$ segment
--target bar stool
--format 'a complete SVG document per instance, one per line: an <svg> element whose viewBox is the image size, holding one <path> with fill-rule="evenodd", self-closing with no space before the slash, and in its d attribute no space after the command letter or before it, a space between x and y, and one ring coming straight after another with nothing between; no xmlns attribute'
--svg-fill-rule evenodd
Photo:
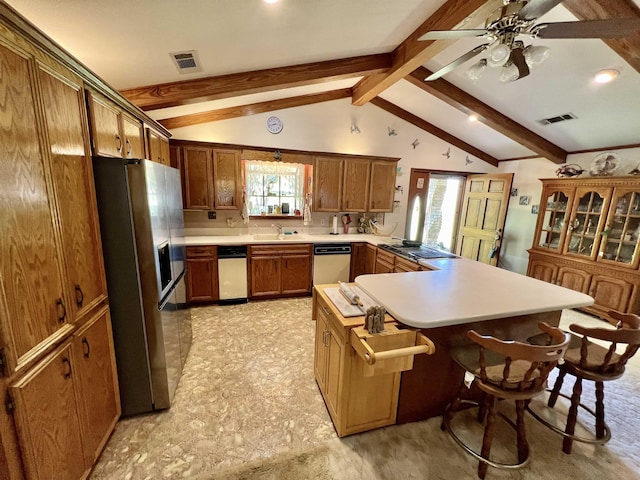
<svg viewBox="0 0 640 480"><path fill-rule="evenodd" d="M543 418L527 404L527 409L533 417L563 437L563 453L571 454L573 440L586 443L605 444L611 437L610 429L605 422L604 405L604 381L616 380L624 374L626 362L640 349L640 316L610 311L608 321L617 328L586 328L576 324L570 324L571 340L563 363L558 365L558 376L550 395L547 405L553 409L559 396L570 399L571 403L564 431ZM578 406L595 417L595 433L593 437L575 436L578 411ZM596 389L596 412L580 403L583 379L594 381ZM560 392L565 377L567 373L576 377L571 397ZM544 343L544 334L528 339L535 344ZM623 353L615 353L618 345L627 345ZM595 338L608 346L602 346L589 340Z"/></svg>
<svg viewBox="0 0 640 480"><path fill-rule="evenodd" d="M539 328L552 339L550 345L534 345L512 341L505 341L489 336L483 336L472 330L466 334L475 343L451 350L451 357L463 368L474 375L474 382L484 394L482 404L462 399L467 388L465 384L461 386L458 396L446 409L442 420L441 429L446 430L458 444L479 461L478 477L484 480L488 466L511 469L520 468L526 465L529 459L529 446L527 441L524 422L525 402L545 391L549 373L564 354L569 343L570 335L557 328L540 321ZM517 433L518 464L497 463L489 458L493 439L497 399L515 400L517 417L516 424L500 414ZM479 406L478 421L485 423L481 453L474 451L461 440L451 427L452 418L463 403Z"/></svg>

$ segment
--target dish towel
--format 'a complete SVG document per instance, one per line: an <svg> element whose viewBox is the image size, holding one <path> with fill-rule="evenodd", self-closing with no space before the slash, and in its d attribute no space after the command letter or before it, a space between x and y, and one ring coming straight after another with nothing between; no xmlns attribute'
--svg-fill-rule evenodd
<svg viewBox="0 0 640 480"><path fill-rule="evenodd" d="M242 194L242 207L241 216L244 224L249 224L249 215L246 198L246 191L247 190L243 189Z"/></svg>
<svg viewBox="0 0 640 480"><path fill-rule="evenodd" d="M305 198L305 202L303 216L303 224L306 225L310 225L311 223L311 213L310 209L312 200L311 201L311 196L310 194L306 194Z"/></svg>

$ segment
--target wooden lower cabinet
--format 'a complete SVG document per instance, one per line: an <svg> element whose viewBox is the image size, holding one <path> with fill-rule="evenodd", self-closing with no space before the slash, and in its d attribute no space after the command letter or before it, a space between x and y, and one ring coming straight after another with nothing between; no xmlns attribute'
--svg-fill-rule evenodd
<svg viewBox="0 0 640 480"><path fill-rule="evenodd" d="M386 250L377 247L375 266L375 274L384 273L401 273L406 272L429 271L433 269L416 262L394 254Z"/></svg>
<svg viewBox="0 0 640 480"><path fill-rule="evenodd" d="M638 290L638 282L631 282L622 278L618 278L607 275L593 275L591 279L591 285L588 294L594 298L595 303L592 309L606 315L610 309L622 312L630 311L631 307L630 303L633 296L634 290ZM639 313L637 308L631 313Z"/></svg>
<svg viewBox="0 0 640 480"><path fill-rule="evenodd" d="M411 272L422 271L423 267L419 264L410 260L397 256L396 255L394 269L394 273Z"/></svg>
<svg viewBox="0 0 640 480"><path fill-rule="evenodd" d="M108 309L105 308L79 332L47 356L9 389L13 402L13 411L26 477L36 479L77 479L86 477L108 438L120 414L120 408Z"/></svg>
<svg viewBox="0 0 640 480"><path fill-rule="evenodd" d="M373 245L363 242L351 243L352 250L351 254L350 275L349 279L352 283L358 275L371 274L375 273L376 263L376 255L377 247Z"/></svg>
<svg viewBox="0 0 640 480"><path fill-rule="evenodd" d="M307 295L311 293L312 273L312 244L285 244L283 245L249 245L248 251L249 271L249 298L273 298L283 296Z"/></svg>
<svg viewBox="0 0 640 480"><path fill-rule="evenodd" d="M192 303L199 302L210 302L219 300L218 270L217 267L217 246L195 246L186 248L187 264L187 300Z"/></svg>
<svg viewBox="0 0 640 480"><path fill-rule="evenodd" d="M377 248L376 260L375 267L375 274L384 273L393 273L395 264L395 255L383 249Z"/></svg>

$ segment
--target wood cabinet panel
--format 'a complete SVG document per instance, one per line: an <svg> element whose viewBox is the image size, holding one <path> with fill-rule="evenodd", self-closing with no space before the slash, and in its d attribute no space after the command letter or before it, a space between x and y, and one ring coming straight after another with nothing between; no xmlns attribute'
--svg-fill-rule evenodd
<svg viewBox="0 0 640 480"><path fill-rule="evenodd" d="M171 164L171 155L169 149L169 142L165 137L152 129L147 127L146 130L147 154L146 158L158 163L176 168L180 168Z"/></svg>
<svg viewBox="0 0 640 480"><path fill-rule="evenodd" d="M340 212L342 205L343 162L341 158L316 156L314 160L313 175L313 197L314 201L313 206L314 211L321 212Z"/></svg>
<svg viewBox="0 0 640 480"><path fill-rule="evenodd" d="M209 210L213 209L212 175L212 154L211 149L195 147L183 147L183 164L185 179L185 209L205 210Z"/></svg>
<svg viewBox="0 0 640 480"><path fill-rule="evenodd" d="M0 44L0 91L4 92L0 106L0 210L0 276L2 282L5 342L9 342L6 352L11 370L33 356L33 349L55 334L60 335L67 326L66 301L63 295L62 265L57 246L51 191L47 179L45 161L35 126L39 124L34 93L35 83L28 58Z"/></svg>
<svg viewBox="0 0 640 480"><path fill-rule="evenodd" d="M281 270L281 265L280 256L252 256L250 259L250 297L276 296L280 295L282 291Z"/></svg>
<svg viewBox="0 0 640 480"><path fill-rule="evenodd" d="M143 127L141 122L128 116L123 114L121 117L122 119L122 128L124 137L123 154L124 158L140 159L145 158L144 144Z"/></svg>
<svg viewBox="0 0 640 480"><path fill-rule="evenodd" d="M393 273L395 264L395 255L382 249L377 248L375 271L376 274L383 273Z"/></svg>
<svg viewBox="0 0 640 480"><path fill-rule="evenodd" d="M187 257L187 293L189 302L204 302L217 301L219 298L219 292L217 268L217 256L210 256L192 257Z"/></svg>
<svg viewBox="0 0 640 480"><path fill-rule="evenodd" d="M393 210L394 190L397 166L395 162L372 161L371 166L371 176L369 196L369 212L390 212Z"/></svg>
<svg viewBox="0 0 640 480"><path fill-rule="evenodd" d="M626 312L634 288L634 284L626 280L603 275L593 275L591 282L591 286L589 290L589 295L593 297L595 301L595 305L605 313L610 310L614 310L622 312Z"/></svg>
<svg viewBox="0 0 640 480"><path fill-rule="evenodd" d="M285 295L290 294L299 294L309 293L311 289L312 265L311 256L307 254L305 255L293 255L283 256L281 260L282 264L282 289L281 293Z"/></svg>
<svg viewBox="0 0 640 480"><path fill-rule="evenodd" d="M75 334L72 346L73 360L80 405L80 422L82 427L84 448L87 468L91 466L98 458L120 416L120 403L117 376L115 369L115 358L113 348L110 318L106 309Z"/></svg>
<svg viewBox="0 0 640 480"><path fill-rule="evenodd" d="M248 250L249 258L249 269L250 297L273 297L310 294L311 290L312 276L312 244L291 244L267 245L250 245Z"/></svg>
<svg viewBox="0 0 640 480"><path fill-rule="evenodd" d="M123 152L124 142L120 132L120 112L116 107L105 100L91 93L89 95L90 103L93 149L95 154L102 156L121 157Z"/></svg>
<svg viewBox="0 0 640 480"><path fill-rule="evenodd" d="M344 169L342 193L342 210L349 212L366 212L368 207L369 185L370 179L371 161L367 159L348 159L344 161Z"/></svg>
<svg viewBox="0 0 640 480"><path fill-rule="evenodd" d="M394 273L422 271L422 266L412 261L396 256L395 261L394 269Z"/></svg>
<svg viewBox="0 0 640 480"><path fill-rule="evenodd" d="M321 391L326 391L326 382L327 360L328 360L326 338L328 330L327 321L323 313L317 311L316 316L315 343L314 356L314 370L316 381L317 381Z"/></svg>
<svg viewBox="0 0 640 480"><path fill-rule="evenodd" d="M591 274L582 270L564 266L559 267L555 283L558 285L583 293L587 293L589 289L591 278Z"/></svg>
<svg viewBox="0 0 640 480"><path fill-rule="evenodd" d="M527 275L534 278L550 283L555 283L557 274L558 266L551 260L532 258L529 263Z"/></svg>
<svg viewBox="0 0 640 480"><path fill-rule="evenodd" d="M97 212L90 155L87 142L86 123L82 85L80 79L73 85L68 79L56 75L48 69L39 68L39 77L44 106L45 122L51 147L50 156L53 182L56 190L66 270L66 289L74 294L67 308L71 321L79 317L105 299L107 295Z"/></svg>
<svg viewBox="0 0 640 480"><path fill-rule="evenodd" d="M359 243L352 243L352 248L350 270L350 282L353 282L358 275L371 274L375 273L376 263L376 253L377 247L363 242Z"/></svg>
<svg viewBox="0 0 640 480"><path fill-rule="evenodd" d="M240 166L240 151L230 150L221 150L215 149L213 152L213 175L214 205L216 209L237 209L241 208L241 189Z"/></svg>
<svg viewBox="0 0 640 480"><path fill-rule="evenodd" d="M85 469L84 455L81 439L81 429L77 414L78 407L74 390L74 380L77 373L72 361L70 344L65 344L42 362L15 385L10 388L15 404L14 415L23 456L24 465L28 478L39 479L66 479L73 480L81 478Z"/></svg>

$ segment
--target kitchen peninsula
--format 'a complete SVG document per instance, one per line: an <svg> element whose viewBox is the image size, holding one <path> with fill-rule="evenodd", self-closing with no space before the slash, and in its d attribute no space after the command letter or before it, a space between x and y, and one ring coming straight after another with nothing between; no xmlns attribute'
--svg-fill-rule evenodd
<svg viewBox="0 0 640 480"><path fill-rule="evenodd" d="M450 359L448 350L470 343L466 334L469 329L507 339L524 340L538 331L538 322L543 321L555 326L559 324L562 309L584 307L594 303L589 296L518 274L462 258L420 261L429 271L358 276L354 284L386 309L391 318L397 321L399 330L416 330L416 345L433 341L436 351L429 355L415 355L409 368L390 373L381 368L379 383L386 376L387 403L378 412L387 410L386 425L420 420L440 415L457 392L465 372ZM351 331L364 323L364 317L343 317L323 291L331 286L321 286L315 288L313 318L320 322L316 329L316 377L335 425L337 419L344 424L356 423L341 417L357 410L349 405L356 400L344 396L350 389L346 382L361 382L366 364L352 346L356 340ZM318 379L318 363L325 363L319 369L326 371L325 378ZM341 430L336 426L339 435L347 435L356 431ZM377 428L374 414L370 420L371 428ZM327 346L328 352L322 350L321 345Z"/></svg>

